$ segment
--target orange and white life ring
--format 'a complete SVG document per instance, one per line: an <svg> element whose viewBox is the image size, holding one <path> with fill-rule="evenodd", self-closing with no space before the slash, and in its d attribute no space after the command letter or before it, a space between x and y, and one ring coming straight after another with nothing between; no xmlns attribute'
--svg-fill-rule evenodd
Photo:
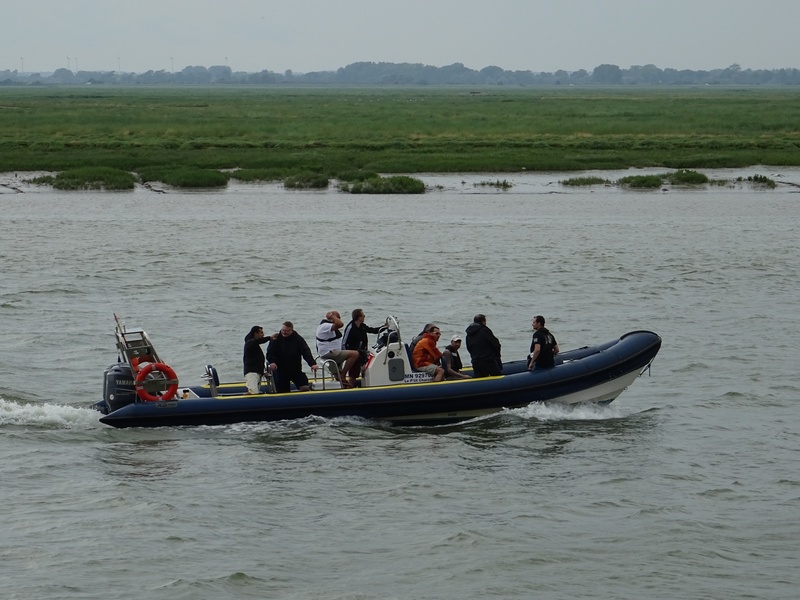
<svg viewBox="0 0 800 600"><path fill-rule="evenodd" d="M148 363L137 374L135 380L135 387L138 397L145 402L151 402L169 400L173 398L176 394L178 389L178 379L174 370L165 363ZM173 381L161 396L154 395L147 392L144 387L144 382L146 378L152 371L159 371L169 380Z"/></svg>

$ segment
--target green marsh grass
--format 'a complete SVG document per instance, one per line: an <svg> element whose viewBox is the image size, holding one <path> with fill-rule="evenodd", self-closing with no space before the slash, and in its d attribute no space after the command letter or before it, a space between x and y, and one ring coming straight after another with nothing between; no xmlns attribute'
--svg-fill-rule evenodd
<svg viewBox="0 0 800 600"><path fill-rule="evenodd" d="M589 177L582 177L570 178L559 182L563 185L570 186L582 186L605 185L612 183L608 180L600 177L591 176Z"/></svg>
<svg viewBox="0 0 800 600"><path fill-rule="evenodd" d="M643 175L625 176L615 182L597 177L579 177L560 181L561 185L570 186L615 185L639 189L659 189L666 183L674 185L703 185L724 186L733 185L734 180L711 179L703 173L687 169L681 169L677 171L651 175ZM774 181L764 176L756 175L745 178L740 177L736 180L740 183L745 181L750 182L757 186L764 186L774 188L776 185Z"/></svg>
<svg viewBox="0 0 800 600"><path fill-rule="evenodd" d="M162 182L171 186L185 188L211 188L226 187L231 173L209 169L199 168L190 166L160 167L149 166L139 171L143 183L154 182Z"/></svg>
<svg viewBox="0 0 800 600"><path fill-rule="evenodd" d="M448 172L500 173L653 167L696 169L756 165L800 165L800 89L732 88L479 88L436 88L232 87L91 87L0 87L0 171L63 171L88 167L105 167L138 174L149 181L154 167L170 185L223 186L230 175L209 173L233 170L244 180L282 180L308 171L346 182L354 172L401 174Z"/></svg>
<svg viewBox="0 0 800 600"><path fill-rule="evenodd" d="M770 178L762 175L757 174L755 175L747 177L747 181L765 187L772 188L776 188L776 182Z"/></svg>
<svg viewBox="0 0 800 600"><path fill-rule="evenodd" d="M287 174L285 170L281 169L261 168L263 169L238 169L230 173L231 178L246 182L266 182L282 180L286 177Z"/></svg>
<svg viewBox="0 0 800 600"><path fill-rule="evenodd" d="M327 176L317 173L303 173L289 176L284 179L284 187L288 189L326 189L329 185L329 180Z"/></svg>
<svg viewBox="0 0 800 600"><path fill-rule="evenodd" d="M131 190L135 188L136 177L130 173L109 167L82 167L63 171L54 176L44 176L31 179L31 182L46 185L52 185L55 189L66 190L84 190L88 189L112 191L117 190Z"/></svg>
<svg viewBox="0 0 800 600"><path fill-rule="evenodd" d="M637 189L656 189L661 187L663 183L663 176L659 175L641 175L637 176L629 176L618 179L618 184L624 186Z"/></svg>
<svg viewBox="0 0 800 600"><path fill-rule="evenodd" d="M677 185L696 185L709 183L709 179L705 174L692 170L686 169L682 169L662 176L672 184Z"/></svg>
<svg viewBox="0 0 800 600"><path fill-rule="evenodd" d="M421 194L425 192L425 186L423 181L413 177L401 175L401 176L378 177L352 183L344 183L340 185L340 190L354 194Z"/></svg>

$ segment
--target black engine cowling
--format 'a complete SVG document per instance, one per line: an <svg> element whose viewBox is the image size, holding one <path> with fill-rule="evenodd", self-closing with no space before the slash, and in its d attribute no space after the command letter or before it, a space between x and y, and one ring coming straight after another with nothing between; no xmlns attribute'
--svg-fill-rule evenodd
<svg viewBox="0 0 800 600"><path fill-rule="evenodd" d="M131 367L128 363L115 363L108 366L104 372L103 401L106 404L104 413L108 414L136 401L137 397L134 379Z"/></svg>

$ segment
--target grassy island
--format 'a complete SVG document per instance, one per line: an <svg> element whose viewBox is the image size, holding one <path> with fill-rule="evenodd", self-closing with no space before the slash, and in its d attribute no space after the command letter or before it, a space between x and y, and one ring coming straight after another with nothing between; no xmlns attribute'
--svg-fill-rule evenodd
<svg viewBox="0 0 800 600"><path fill-rule="evenodd" d="M404 174L446 172L500 173L653 167L682 170L757 165L800 165L800 90L781 88L653 88L469 88L199 87L0 87L0 171L49 171L67 175L42 182L71 187L91 186L124 189L131 184L131 175L141 182L158 181L182 187L224 187L230 177L245 180L283 181L296 188L324 186L329 179L352 183L340 188L352 191L385 187L417 193L418 187L406 180L387 183L376 179L378 173Z"/></svg>

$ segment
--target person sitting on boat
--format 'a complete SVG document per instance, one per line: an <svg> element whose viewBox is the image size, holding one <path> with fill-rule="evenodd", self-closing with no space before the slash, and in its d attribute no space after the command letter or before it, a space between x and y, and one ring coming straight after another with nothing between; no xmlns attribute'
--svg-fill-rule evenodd
<svg viewBox="0 0 800 600"><path fill-rule="evenodd" d="M466 329L466 345L471 357L474 377L498 376L502 375L501 344L492 331L486 324L486 316L482 314L476 314L473 321Z"/></svg>
<svg viewBox="0 0 800 600"><path fill-rule="evenodd" d="M336 365L335 374L345 388L350 385L345 379L344 373L349 373L354 366L359 364L359 354L357 350L351 350L343 349L342 344L343 336L341 330L345 325L338 311L332 310L326 313L325 317L320 323L316 332L317 351L321 359L334 361Z"/></svg>
<svg viewBox="0 0 800 600"><path fill-rule="evenodd" d="M460 372L463 367L463 364L459 354L459 350L463 341L460 336L456 334L451 338L450 342L442 353L442 364L445 370L445 378L449 380L462 379L468 379L471 377Z"/></svg>
<svg viewBox="0 0 800 600"><path fill-rule="evenodd" d="M347 373L350 386L355 387L356 381L361 372L362 365L366 362L368 342L368 333L378 334L382 328L375 327L371 327L365 324L365 314L362 308L355 308L351 314L352 320L348 323L343 332L341 345L342 349L355 351L359 353L359 358Z"/></svg>
<svg viewBox="0 0 800 600"><path fill-rule="evenodd" d="M554 366L555 362L555 357L559 351L558 343L554 337L545 326L545 317L538 315L533 318L532 325L534 331L530 351L528 369L532 370L536 368L549 368Z"/></svg>
<svg viewBox="0 0 800 600"><path fill-rule="evenodd" d="M277 334L270 337L265 336L263 328L257 325L252 327L250 331L244 338L243 363L244 376L248 394L256 394L260 393L260 382L265 372L265 356L260 346L272 340Z"/></svg>
<svg viewBox="0 0 800 600"><path fill-rule="evenodd" d="M280 335L269 344L267 351L268 368L274 373L276 393L288 393L293 382L299 391L309 391L309 379L302 370L301 360L304 359L313 372L318 368L307 342L294 329L292 322L285 320L280 330Z"/></svg>
<svg viewBox="0 0 800 600"><path fill-rule="evenodd" d="M442 357L442 353L437 347L437 343L441 334L440 330L436 325L431 325L430 329L424 332L422 337L416 345L412 355L412 364L414 368L433 377L433 381L438 382L444 379L445 370L440 365L440 361Z"/></svg>
<svg viewBox="0 0 800 600"><path fill-rule="evenodd" d="M436 325L433 323L427 323L423 328L420 333L413 337L409 345L408 351L410 356L413 356L413 352L418 342L423 338L424 334Z"/></svg>

